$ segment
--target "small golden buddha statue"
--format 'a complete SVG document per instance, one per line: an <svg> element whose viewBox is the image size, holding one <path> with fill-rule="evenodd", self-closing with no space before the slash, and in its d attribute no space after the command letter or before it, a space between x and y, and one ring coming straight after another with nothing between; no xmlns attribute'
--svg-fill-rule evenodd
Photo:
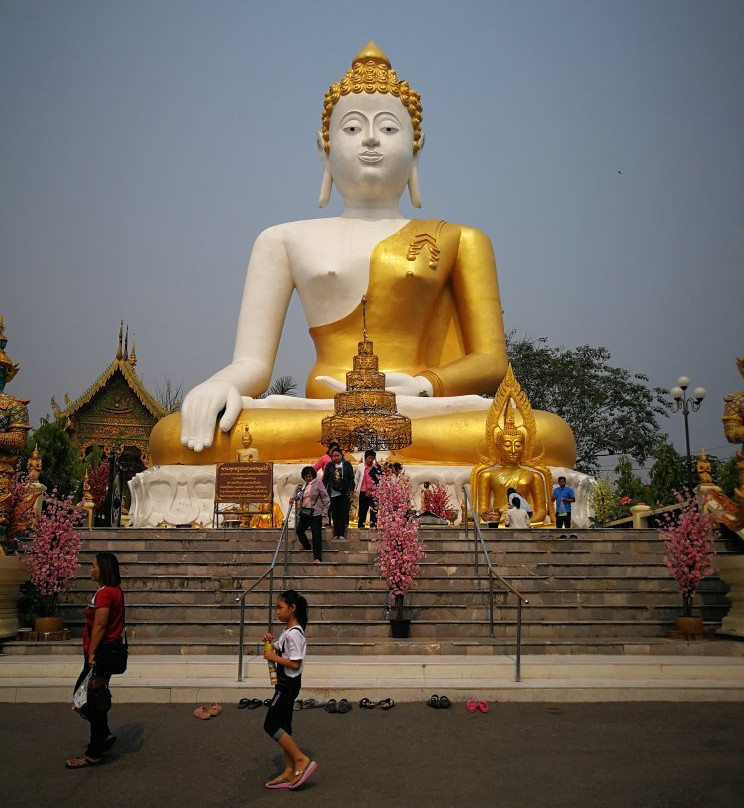
<svg viewBox="0 0 744 808"><path fill-rule="evenodd" d="M542 525L550 516L549 493L552 479L549 469L543 464L541 448L537 440L534 419L529 402L517 382L509 365L506 375L496 395L487 419L485 444L480 463L474 467L471 478L471 491L475 496L474 508L477 514L505 513L509 509L508 492L512 489L529 501L533 508L532 524ZM515 423L515 408L523 420L520 426Z"/></svg>
<svg viewBox="0 0 744 808"><path fill-rule="evenodd" d="M258 449L252 447L252 437L249 425L246 424L243 431L242 440L243 448L236 453L238 463L239 462L253 462L258 461L259 457Z"/></svg>

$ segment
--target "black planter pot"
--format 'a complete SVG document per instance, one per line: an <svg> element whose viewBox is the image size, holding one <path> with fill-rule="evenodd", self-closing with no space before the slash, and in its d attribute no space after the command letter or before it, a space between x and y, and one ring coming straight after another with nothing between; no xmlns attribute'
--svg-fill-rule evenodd
<svg viewBox="0 0 744 808"><path fill-rule="evenodd" d="M410 619L396 619L392 618L389 620L391 629L391 636L397 639L410 637Z"/></svg>

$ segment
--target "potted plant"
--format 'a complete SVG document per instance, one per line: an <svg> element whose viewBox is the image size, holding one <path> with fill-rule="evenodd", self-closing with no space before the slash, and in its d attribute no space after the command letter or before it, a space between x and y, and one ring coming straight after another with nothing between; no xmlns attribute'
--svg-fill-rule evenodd
<svg viewBox="0 0 744 808"><path fill-rule="evenodd" d="M409 479L404 473L396 475L386 469L377 489L378 516L377 523L379 547L376 562L380 570L381 577L386 583L395 603L395 616L390 618L392 637L408 637L410 629L410 619L403 619L403 600L412 587L420 571L420 563L425 557L423 543L418 536L418 526L411 508L412 489Z"/></svg>
<svg viewBox="0 0 744 808"><path fill-rule="evenodd" d="M30 574L31 582L39 596L40 612L36 619L35 630L41 633L61 630L62 620L58 616L59 596L71 588L79 566L78 557L81 546L81 534L77 529L84 521L85 513L81 504L74 505L72 493L63 499L58 499L54 490L51 497L46 500L41 515L29 531L28 540L19 547L22 562Z"/></svg>
<svg viewBox="0 0 744 808"><path fill-rule="evenodd" d="M666 550L665 563L677 581L682 595L683 605L682 616L676 619L675 630L685 636L700 636L703 631L703 622L701 617L694 617L692 613L693 599L700 581L707 575L713 572L711 561L714 550L714 543L717 533L708 514L699 511L693 498L687 491L685 495L677 493L676 497L680 507L677 514L664 514L659 532Z"/></svg>

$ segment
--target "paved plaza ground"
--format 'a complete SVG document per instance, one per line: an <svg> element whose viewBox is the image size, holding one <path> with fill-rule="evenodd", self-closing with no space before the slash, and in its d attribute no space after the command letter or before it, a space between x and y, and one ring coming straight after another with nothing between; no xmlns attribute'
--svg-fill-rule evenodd
<svg viewBox="0 0 744 808"><path fill-rule="evenodd" d="M88 725L60 704L0 704L0 804L5 808L171 808L298 805L308 808L484 807L513 808L740 808L744 803L744 703L492 704L489 714L469 714L460 702L448 710L435 710L422 704L401 704L389 711L354 709L343 716L310 709L295 713L295 738L320 766L306 785L295 791L267 791L262 783L281 768L276 745L261 732L265 708L250 711L225 703L222 715L204 722L193 718L191 705L113 704L111 728L120 738L104 765L80 771L66 771L62 760L82 751Z"/></svg>

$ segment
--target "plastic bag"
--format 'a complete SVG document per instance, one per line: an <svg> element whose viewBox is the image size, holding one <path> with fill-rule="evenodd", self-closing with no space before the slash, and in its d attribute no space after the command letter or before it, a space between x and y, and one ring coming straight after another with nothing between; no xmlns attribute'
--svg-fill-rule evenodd
<svg viewBox="0 0 744 808"><path fill-rule="evenodd" d="M75 691L73 695L73 704L76 709L79 710L86 705L88 698L88 691L93 673L93 668L91 668L88 673L79 686Z"/></svg>

